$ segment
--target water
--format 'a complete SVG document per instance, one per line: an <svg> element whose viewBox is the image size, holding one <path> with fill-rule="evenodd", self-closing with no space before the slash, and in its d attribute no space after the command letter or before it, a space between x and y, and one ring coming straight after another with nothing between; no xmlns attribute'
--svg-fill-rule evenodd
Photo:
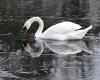
<svg viewBox="0 0 100 80"><path fill-rule="evenodd" d="M100 80L100 28L99 20L100 16L99 13L100 9L99 0L47 0L15 0L17 1L9 0L1 0L0 3L0 80ZM35 39L34 37L34 33L37 29L38 25L37 23L34 23L29 31L29 39L27 40L23 37L23 33L21 31L23 25L26 20L33 16L39 16L43 19L45 26L44 30L51 26L52 25L66 20L74 22L79 24L84 27L84 28L90 26L92 23L93 27L88 33L83 40L73 41L61 41L45 40Z"/></svg>
<svg viewBox="0 0 100 80"><path fill-rule="evenodd" d="M89 27L87 26L93 25L93 29L89 32L97 33L100 32L99 21L100 14L99 16L100 7L99 5L100 1L99 0L93 1L95 0L90 0L86 1L82 0L51 0L20 0L12 1L14 0L7 1L9 0L1 0L0 3L0 27L2 27L2 29L0 29L0 33L5 33L12 32L16 34L19 33L22 26L27 19L33 16L40 16L43 20L45 24L45 29L46 29L52 25L56 23L61 22L66 20L74 22L79 24L84 27ZM37 28L37 27L31 30L35 31ZM7 30L6 28L7 26Z"/></svg>
<svg viewBox="0 0 100 80"><path fill-rule="evenodd" d="M95 38L91 38L92 36L86 37L82 40L74 41L61 41L47 40L35 39L32 37L25 41L25 39L19 39L19 40L11 34L5 34L7 35L2 35L0 38L0 79L4 80L8 79L7 80L11 79L11 80L15 79L16 80L34 80L32 79L39 80L70 80L98 80L100 79L99 74L100 76L100 68L99 70L100 64L100 49L99 51L100 45L100 40Z"/></svg>

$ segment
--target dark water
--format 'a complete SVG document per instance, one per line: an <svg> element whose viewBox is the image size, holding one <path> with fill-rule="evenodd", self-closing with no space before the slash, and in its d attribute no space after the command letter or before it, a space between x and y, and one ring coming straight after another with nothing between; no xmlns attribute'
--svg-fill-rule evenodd
<svg viewBox="0 0 100 80"><path fill-rule="evenodd" d="M100 80L100 28L99 19L100 17L100 0L15 0L17 1L11 0L0 0L0 80ZM66 20L74 22L79 24L84 27L84 28L90 26L92 23L93 27L88 33L83 40L73 41L59 41L45 40L35 39L33 35L37 28L38 27L36 23L34 23L29 31L29 39L25 40L23 36L23 33L21 32L22 26L26 20L33 16L40 16L43 20L45 25L45 29L44 30L51 26L52 25Z"/></svg>
<svg viewBox="0 0 100 80"><path fill-rule="evenodd" d="M86 37L82 40L74 41L60 41L46 40L42 40L38 39L30 38L26 41L21 39L17 39L11 34L2 35L0 41L0 79L3 80L99 80L100 78L100 68L99 70L100 64L100 40L95 37L92 36Z"/></svg>
<svg viewBox="0 0 100 80"><path fill-rule="evenodd" d="M96 33L100 32L99 22L100 14L100 4L99 6L100 1L98 0L54 0L56 1L52 0L15 0L17 1L9 0L11 1L5 0L1 0L0 3L0 27L2 27L2 29L0 29L0 33L5 33L12 32L16 34L19 33L22 26L27 19L33 16L40 16L43 20L45 25L45 29L46 29L52 25L56 23L61 22L66 20L74 22L79 24L84 27L89 27L87 26L93 25L93 29L89 32L92 33ZM32 29L31 32L36 30L38 28L36 27Z"/></svg>

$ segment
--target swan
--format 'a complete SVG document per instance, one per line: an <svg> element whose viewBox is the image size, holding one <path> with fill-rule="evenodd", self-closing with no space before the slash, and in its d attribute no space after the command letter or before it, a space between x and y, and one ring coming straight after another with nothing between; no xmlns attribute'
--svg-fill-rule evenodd
<svg viewBox="0 0 100 80"><path fill-rule="evenodd" d="M35 34L35 37L40 38L46 39L61 40L67 40L72 39L70 40L77 39L82 39L85 35L92 27L92 25L85 29L82 29L80 28L83 28L81 26L75 23L67 21L62 22L54 25L50 27L46 30L43 32L42 33L44 26L44 24L41 18L39 17L33 17L29 19L24 23L23 27L23 31L26 32L27 32L27 29L28 31L30 27L33 22L37 21L39 23L39 27ZM81 29L80 31L79 29L80 29Z"/></svg>

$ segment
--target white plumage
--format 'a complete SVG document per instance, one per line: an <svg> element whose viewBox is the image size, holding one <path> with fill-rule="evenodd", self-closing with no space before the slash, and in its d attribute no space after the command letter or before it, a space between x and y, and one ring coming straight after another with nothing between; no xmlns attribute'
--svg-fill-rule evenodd
<svg viewBox="0 0 100 80"><path fill-rule="evenodd" d="M23 25L23 29L26 28L28 30L33 22L36 21L39 23L39 27L35 34L35 37L46 39L62 40L66 40L73 39L71 40L76 39L82 39L85 35L92 27L92 26L89 27L85 29L83 29L80 28L82 28L81 26L72 22L67 21L59 23L50 27L42 33L44 26L44 24L41 18L37 17L33 17L31 18L25 22L24 27ZM80 31L77 29L81 29Z"/></svg>

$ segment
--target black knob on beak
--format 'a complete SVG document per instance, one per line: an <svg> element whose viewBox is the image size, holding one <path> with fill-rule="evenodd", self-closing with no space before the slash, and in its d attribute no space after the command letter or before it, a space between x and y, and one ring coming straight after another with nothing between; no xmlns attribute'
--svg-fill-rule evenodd
<svg viewBox="0 0 100 80"><path fill-rule="evenodd" d="M23 26L22 32L26 32L27 30L26 25L24 28Z"/></svg>

